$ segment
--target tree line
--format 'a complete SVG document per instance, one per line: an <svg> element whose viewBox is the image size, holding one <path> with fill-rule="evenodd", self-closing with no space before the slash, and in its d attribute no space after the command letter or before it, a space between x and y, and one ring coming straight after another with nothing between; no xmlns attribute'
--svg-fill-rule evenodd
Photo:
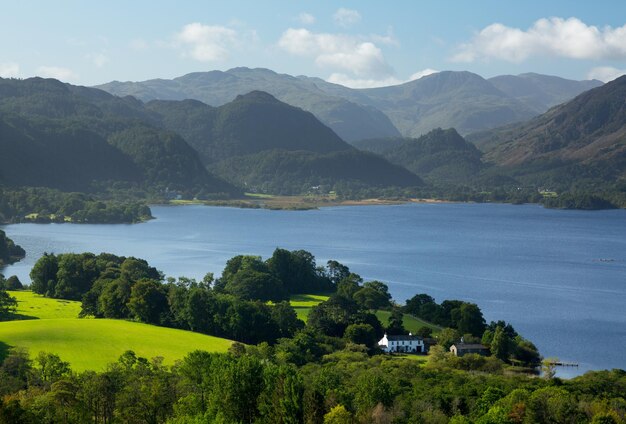
<svg viewBox="0 0 626 424"><path fill-rule="evenodd" d="M126 424L272 423L348 424L367 423L485 424L496 423L526 424L539 423L623 423L626 417L626 372L620 370L591 372L570 380L530 378L525 376L496 373L471 373L448 368L434 361L422 366L415 362L384 356L371 357L351 346L324 356L322 361L296 366L270 347L240 347L224 354L195 351L173 366L165 366L162 358L145 359L128 351L103 371L72 372L71 366L56 355L42 352L32 359L24 350L13 350L0 365L0 424L66 423Z"/></svg>

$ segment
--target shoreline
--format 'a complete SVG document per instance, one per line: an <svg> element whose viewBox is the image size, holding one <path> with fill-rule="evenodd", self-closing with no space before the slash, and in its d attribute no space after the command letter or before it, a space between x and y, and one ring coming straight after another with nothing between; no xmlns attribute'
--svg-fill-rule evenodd
<svg viewBox="0 0 626 424"><path fill-rule="evenodd" d="M430 204L449 203L458 203L453 201L431 198L382 199L380 198L371 198L355 200L340 200L330 197L288 196L257 195L237 199L223 200L172 200L165 203L156 203L153 205L166 206L174 206L195 205L216 206L246 208L255 208L271 210L294 210L292 211L314 210L326 207L347 206L383 206L398 205L412 203L426 203Z"/></svg>

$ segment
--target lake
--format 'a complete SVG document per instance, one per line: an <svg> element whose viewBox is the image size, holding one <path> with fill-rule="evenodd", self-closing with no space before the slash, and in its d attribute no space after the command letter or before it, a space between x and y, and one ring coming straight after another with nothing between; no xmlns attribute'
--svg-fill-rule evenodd
<svg viewBox="0 0 626 424"><path fill-rule="evenodd" d="M537 345L543 355L580 363L580 368L560 368L559 375L567 377L592 369L626 368L626 210L585 212L544 209L536 205L478 204L444 204L411 204L388 206L333 207L307 211L277 211L196 206L153 206L152 211L156 219L146 223L131 225L21 224L3 226L9 237L26 249L27 257L22 261L1 271L7 276L15 274L23 281L29 281L28 274L34 263L44 252L106 252L143 258L169 276L185 276L200 279L209 271L219 275L227 259L238 254L253 254L268 257L276 247L309 250L322 266L329 259L336 259L367 280L376 279L387 282L394 299L401 303L416 293L428 293L439 302L446 299L459 299L478 303L488 321L504 319Z"/></svg>

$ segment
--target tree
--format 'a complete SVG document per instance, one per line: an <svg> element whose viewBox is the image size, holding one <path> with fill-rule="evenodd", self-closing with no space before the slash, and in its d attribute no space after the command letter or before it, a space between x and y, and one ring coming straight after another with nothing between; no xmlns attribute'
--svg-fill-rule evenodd
<svg viewBox="0 0 626 424"><path fill-rule="evenodd" d="M70 374L70 365L68 362L62 361L58 355L47 352L39 352L39 353L35 361L38 366L36 370L39 378L47 387L56 381Z"/></svg>
<svg viewBox="0 0 626 424"><path fill-rule="evenodd" d="M147 279L142 279L132 286L128 307L129 311L137 318L143 322L151 324L160 324L163 320L163 316L168 312L168 305L165 287L156 281Z"/></svg>
<svg viewBox="0 0 626 424"><path fill-rule="evenodd" d="M289 302L283 301L275 304L271 310L271 316L278 326L279 330L279 337L291 337L298 331L304 328L304 322L298 318L294 308L293 308Z"/></svg>
<svg viewBox="0 0 626 424"><path fill-rule="evenodd" d="M10 317L16 311L17 307L17 300L13 297L8 294L4 289L0 289L0 321L4 320Z"/></svg>
<svg viewBox="0 0 626 424"><path fill-rule="evenodd" d="M374 348L377 344L378 340L374 329L371 325L367 324L350 324L346 329L344 333L344 339L345 339L356 344L360 344L364 345L370 349Z"/></svg>
<svg viewBox="0 0 626 424"><path fill-rule="evenodd" d="M23 289L23 285L19 279L16 275L12 275L5 281L4 285L7 291L8 290L21 290Z"/></svg>
<svg viewBox="0 0 626 424"><path fill-rule="evenodd" d="M480 338L482 336L485 329L485 321L480 309L476 304L463 302L458 309L453 310L451 315L458 331L462 334L469 333Z"/></svg>
<svg viewBox="0 0 626 424"><path fill-rule="evenodd" d="M395 306L392 310L388 322L389 324L386 330L388 335L405 335L407 332L403 324L403 317L402 308Z"/></svg>
<svg viewBox="0 0 626 424"><path fill-rule="evenodd" d="M31 290L36 293L48 296L54 294L54 287L56 284L56 277L58 269L58 258L53 254L44 253L42 257L37 261L30 272L31 284Z"/></svg>
<svg viewBox="0 0 626 424"><path fill-rule="evenodd" d="M509 354L511 343L511 341L504 331L502 327L498 326L495 331L491 342L490 347L491 354L501 360L506 362L509 358Z"/></svg>
<svg viewBox="0 0 626 424"><path fill-rule="evenodd" d="M362 282L362 278L358 274L350 273L347 277L343 278L337 285L337 290L336 294L339 296L342 296L347 299L353 299L354 294L360 289L360 283Z"/></svg>
<svg viewBox="0 0 626 424"><path fill-rule="evenodd" d="M408 313L428 320L432 320L432 317L426 317L423 310L422 312L422 307L426 305L436 305L434 298L426 294L417 294L406 301L405 310Z"/></svg>
<svg viewBox="0 0 626 424"><path fill-rule="evenodd" d="M342 280L350 275L350 271L348 267L334 260L329 260L327 263L327 274L331 281L335 286Z"/></svg>
<svg viewBox="0 0 626 424"><path fill-rule="evenodd" d="M343 405L337 405L331 409L328 413L324 415L324 419L323 424L353 424L353 417L351 413L347 411Z"/></svg>
<svg viewBox="0 0 626 424"><path fill-rule="evenodd" d="M374 281L370 282L366 282L363 287L357 290L353 295L354 300L366 309L381 309L389 306L391 297L385 284L378 281Z"/></svg>
<svg viewBox="0 0 626 424"><path fill-rule="evenodd" d="M444 328L438 333L437 338L438 344L443 347L447 351L450 347L450 346L458 341L460 337L459 333L456 329L448 328Z"/></svg>

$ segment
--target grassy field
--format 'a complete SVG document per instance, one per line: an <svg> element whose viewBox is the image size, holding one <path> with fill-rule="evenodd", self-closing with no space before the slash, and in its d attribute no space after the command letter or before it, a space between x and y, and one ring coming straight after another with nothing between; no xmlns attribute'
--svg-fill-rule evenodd
<svg viewBox="0 0 626 424"><path fill-rule="evenodd" d="M59 319L78 318L81 308L81 302L46 298L30 291L8 291L9 294L18 300L18 306L17 313L20 318L29 319L29 318L46 319Z"/></svg>
<svg viewBox="0 0 626 424"><path fill-rule="evenodd" d="M114 362L125 350L133 350L137 355L149 358L162 355L166 364L172 364L190 352L197 349L215 352L226 352L233 341L191 332L120 320L100 319L76 319L81 303L48 299L29 292L9 292L19 300L18 313L23 320L0 322L0 352L9 347L20 347L27 348L33 357L41 350L57 354L64 360L69 362L74 370L103 370L109 362Z"/></svg>
<svg viewBox="0 0 626 424"><path fill-rule="evenodd" d="M294 295L290 297L290 303L294 308L297 314L298 318L306 322L311 308L324 301L328 299L328 295L299 294L300 295Z"/></svg>
<svg viewBox="0 0 626 424"><path fill-rule="evenodd" d="M296 311L298 318L306 322L311 309L311 308L328 299L329 295L319 295L306 294L302 295L294 295L290 297L290 302ZM437 326L419 319L410 315L404 315L403 320L404 326L409 332L416 333L418 329L424 326L431 328L434 335L442 329ZM383 325L387 325L390 314L389 311L379 310L374 313Z"/></svg>
<svg viewBox="0 0 626 424"><path fill-rule="evenodd" d="M434 334L438 333L442 329L435 325L419 319L411 315L406 315L406 313L403 317L403 322L405 329L413 333L416 333L418 329L424 326L428 327L432 329ZM380 310L375 312L377 317L383 325L387 325L391 313L387 311Z"/></svg>

